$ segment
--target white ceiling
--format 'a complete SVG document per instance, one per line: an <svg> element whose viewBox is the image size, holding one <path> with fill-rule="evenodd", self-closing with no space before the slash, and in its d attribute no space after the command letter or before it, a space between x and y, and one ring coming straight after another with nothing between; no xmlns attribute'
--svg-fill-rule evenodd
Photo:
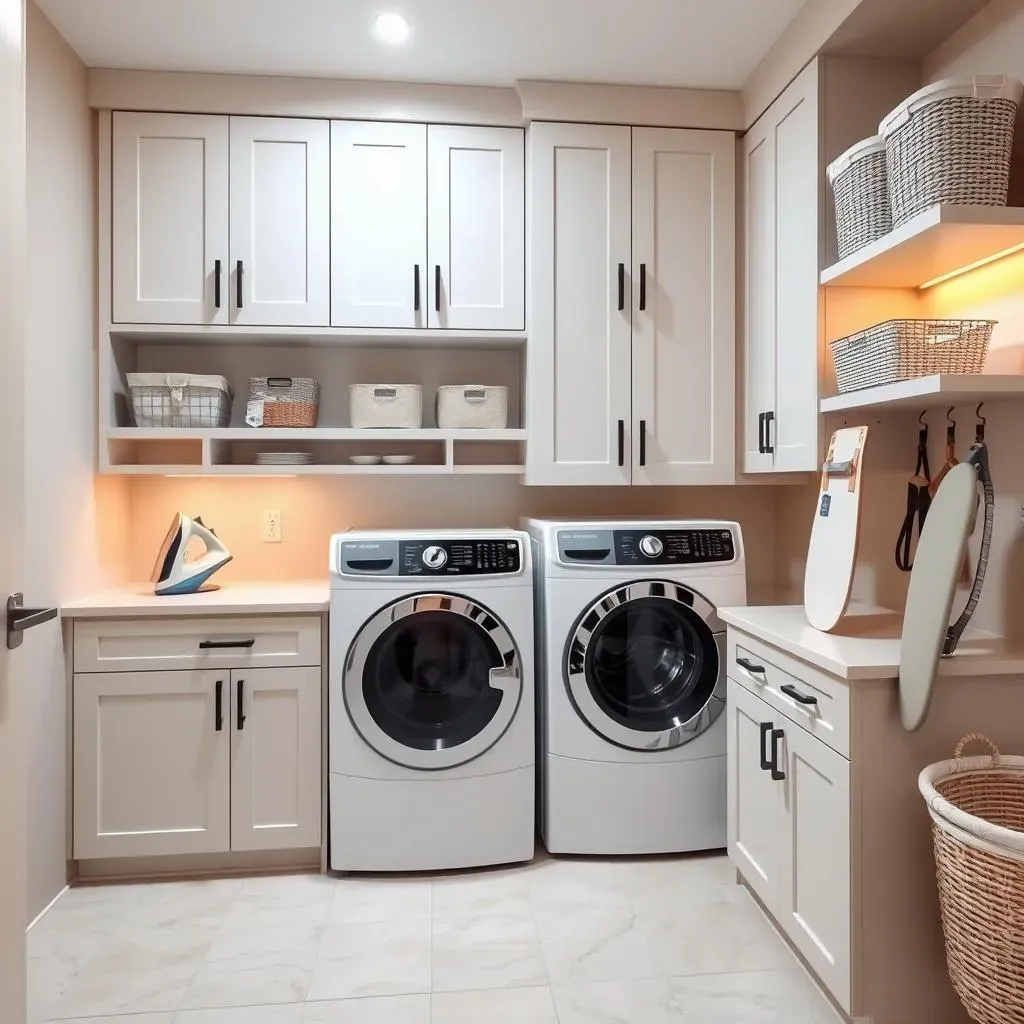
<svg viewBox="0 0 1024 1024"><path fill-rule="evenodd" d="M96 67L397 80L511 86L518 78L738 89L805 2L800 0L380 0L38 0L41 7L87 64ZM400 48L386 48L370 37L369 24L383 9L401 12L413 26L412 41Z"/></svg>

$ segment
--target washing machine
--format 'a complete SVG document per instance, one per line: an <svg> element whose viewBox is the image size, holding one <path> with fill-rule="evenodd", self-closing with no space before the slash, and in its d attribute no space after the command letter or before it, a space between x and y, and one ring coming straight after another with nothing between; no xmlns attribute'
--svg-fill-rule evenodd
<svg viewBox="0 0 1024 1024"><path fill-rule="evenodd" d="M459 868L530 860L535 850L535 741L533 580L529 536L513 529L415 532L351 532L332 536L330 553L329 786L331 868L344 871L415 871Z"/></svg>
<svg viewBox="0 0 1024 1024"><path fill-rule="evenodd" d="M524 524L531 536L535 563L538 659L539 819L545 845L553 853L600 854L648 854L716 849L726 847L726 634L716 608L746 603L745 559L740 527L733 522L650 519L586 521L528 520Z"/></svg>

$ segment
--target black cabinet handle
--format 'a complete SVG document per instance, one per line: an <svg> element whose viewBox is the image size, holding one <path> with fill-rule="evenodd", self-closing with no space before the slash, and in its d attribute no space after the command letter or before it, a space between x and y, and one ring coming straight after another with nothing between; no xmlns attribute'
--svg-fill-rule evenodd
<svg viewBox="0 0 1024 1024"><path fill-rule="evenodd" d="M202 650L225 649L251 649L255 643L255 638L250 638L245 640L208 640L199 642L199 648Z"/></svg>
<svg viewBox="0 0 1024 1024"><path fill-rule="evenodd" d="M55 608L25 608L23 594L17 593L10 596L7 603L6 636L6 645L9 650L14 650L22 645L24 631L56 618L59 610Z"/></svg>
<svg viewBox="0 0 1024 1024"><path fill-rule="evenodd" d="M619 419L617 426L618 454L618 467L624 467L625 443L624 428L625 424L623 419Z"/></svg>
<svg viewBox="0 0 1024 1024"><path fill-rule="evenodd" d="M435 265L435 311L440 313L441 309L441 289L442 285L441 272L441 265Z"/></svg>
<svg viewBox="0 0 1024 1024"><path fill-rule="evenodd" d="M621 261L618 265L617 275L618 285L618 303L617 307L619 311L623 311L625 307L625 266Z"/></svg>
<svg viewBox="0 0 1024 1024"><path fill-rule="evenodd" d="M765 420L766 414L762 412L758 414L758 450L760 454L765 454L766 450L765 445Z"/></svg>
<svg viewBox="0 0 1024 1024"><path fill-rule="evenodd" d="M236 705L237 717L237 728L239 731L243 730L246 717L244 713L244 680L239 679L237 683Z"/></svg>
<svg viewBox="0 0 1024 1024"><path fill-rule="evenodd" d="M646 263L640 263L640 290L639 309L642 311L646 310Z"/></svg>
<svg viewBox="0 0 1024 1024"><path fill-rule="evenodd" d="M766 741L773 728L773 722L761 722L760 727L760 767L762 771L770 771L772 766L767 753Z"/></svg>
<svg viewBox="0 0 1024 1024"><path fill-rule="evenodd" d="M421 298L420 269L420 265L414 265L414 312L420 312Z"/></svg>
<svg viewBox="0 0 1024 1024"><path fill-rule="evenodd" d="M773 781L783 781L786 777L785 773L778 768L779 748L779 742L784 736L784 730L780 729L773 729L771 732L771 761L770 765L771 777Z"/></svg>
<svg viewBox="0 0 1024 1024"><path fill-rule="evenodd" d="M764 414L765 420L764 453L769 454L773 454L775 450L771 442L771 424L775 418L775 414L772 410Z"/></svg>
<svg viewBox="0 0 1024 1024"><path fill-rule="evenodd" d="M239 259L236 263L236 305L237 309L243 309L243 261Z"/></svg>
<svg viewBox="0 0 1024 1024"><path fill-rule="evenodd" d="M646 421L642 418L639 425L640 431L640 448L639 463L642 468L646 465Z"/></svg>
<svg viewBox="0 0 1024 1024"><path fill-rule="evenodd" d="M736 663L749 672L757 674L763 674L766 672L765 667L739 655L736 659Z"/></svg>
<svg viewBox="0 0 1024 1024"><path fill-rule="evenodd" d="M215 686L215 731L220 732L223 728L223 680L217 680Z"/></svg>
<svg viewBox="0 0 1024 1024"><path fill-rule="evenodd" d="M802 705L809 706L818 704L818 700L815 696L803 694L799 691L791 684L785 684L780 687L780 691L784 694L790 697Z"/></svg>
<svg viewBox="0 0 1024 1024"><path fill-rule="evenodd" d="M222 260L215 260L214 281L214 304L216 309L221 309L221 290Z"/></svg>

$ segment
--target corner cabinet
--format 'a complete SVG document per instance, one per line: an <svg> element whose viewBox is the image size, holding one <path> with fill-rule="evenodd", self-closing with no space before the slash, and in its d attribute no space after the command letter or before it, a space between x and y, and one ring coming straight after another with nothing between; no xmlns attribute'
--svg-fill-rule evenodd
<svg viewBox="0 0 1024 1024"><path fill-rule="evenodd" d="M731 484L735 476L734 433L735 142L730 132L535 123L530 128L528 193L531 224L531 317L527 358L527 484Z"/></svg>

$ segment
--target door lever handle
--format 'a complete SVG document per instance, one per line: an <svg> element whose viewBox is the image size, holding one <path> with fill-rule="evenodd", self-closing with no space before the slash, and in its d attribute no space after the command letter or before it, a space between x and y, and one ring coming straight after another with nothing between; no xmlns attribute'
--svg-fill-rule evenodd
<svg viewBox="0 0 1024 1024"><path fill-rule="evenodd" d="M18 593L8 597L7 608L7 649L14 650L21 646L23 639L23 633L28 629L56 618L59 612L59 608L25 608L23 594Z"/></svg>

